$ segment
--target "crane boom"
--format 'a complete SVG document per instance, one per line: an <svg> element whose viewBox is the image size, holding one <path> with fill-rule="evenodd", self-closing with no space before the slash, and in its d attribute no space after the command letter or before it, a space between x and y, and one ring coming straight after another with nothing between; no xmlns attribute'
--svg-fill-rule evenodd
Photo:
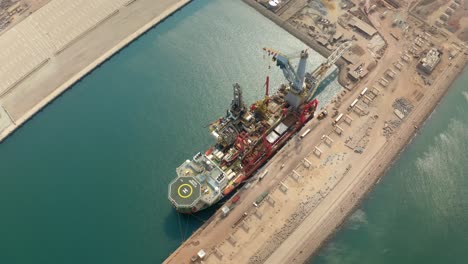
<svg viewBox="0 0 468 264"><path fill-rule="evenodd" d="M325 62L324 62L311 73L308 73L306 77L308 83L310 83L312 87L308 95L309 98L313 96L317 89L320 83L326 75L328 71L336 62L352 45L352 41L347 41L340 44L330 55Z"/></svg>
<svg viewBox="0 0 468 264"><path fill-rule="evenodd" d="M306 64L308 56L307 50L301 51L300 55L300 59L297 71L295 71L293 66L290 63L290 59L286 56L279 52L270 48L263 48L263 50L267 51L274 61L276 61L276 65L282 70L283 74L295 92L299 93L302 92L303 88L306 69Z"/></svg>
<svg viewBox="0 0 468 264"><path fill-rule="evenodd" d="M311 100L320 83L325 77L328 71L335 63L351 46L352 42L350 41L346 41L339 45L337 48L320 66L310 73L306 73L306 67L308 55L307 49L300 52L300 59L296 72L290 62L290 59L286 56L275 50L268 48L263 48L272 58L283 72L284 75L290 86L290 92L287 94L285 99L292 108L297 109L304 103Z"/></svg>

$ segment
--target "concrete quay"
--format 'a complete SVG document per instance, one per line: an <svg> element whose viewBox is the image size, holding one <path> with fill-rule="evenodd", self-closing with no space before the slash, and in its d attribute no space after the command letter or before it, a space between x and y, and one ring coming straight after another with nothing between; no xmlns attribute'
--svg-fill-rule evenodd
<svg viewBox="0 0 468 264"><path fill-rule="evenodd" d="M241 0L250 6L279 26L303 42L324 57L329 57L332 51L321 45L313 38L307 35L300 31L288 22L287 19L288 17L284 18L279 16L266 8L261 4L255 0ZM347 62L343 58L339 58L335 64L340 69L340 73L338 79L339 83L345 88L347 84L346 77L347 72L346 70Z"/></svg>
<svg viewBox="0 0 468 264"><path fill-rule="evenodd" d="M53 0L7 31L0 35L0 58L7 63L0 67L0 124L0 143L2 141L49 103L82 78L141 35L190 2L192 0L160 0L156 3L152 0L95 0L89 1ZM17 53L19 47L23 52Z"/></svg>

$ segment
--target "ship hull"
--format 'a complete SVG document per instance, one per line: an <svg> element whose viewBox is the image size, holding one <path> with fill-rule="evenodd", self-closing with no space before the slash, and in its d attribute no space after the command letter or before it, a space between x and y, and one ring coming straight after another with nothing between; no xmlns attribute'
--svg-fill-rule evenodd
<svg viewBox="0 0 468 264"><path fill-rule="evenodd" d="M272 158L283 146L290 140L294 137L299 130L303 128L305 124L313 118L313 113L304 123L300 123L298 118L297 122L292 129L287 132L273 144L271 145L271 149L269 153L265 153L262 157L255 162L255 164L246 171L242 171L245 176L244 179L232 188L232 190L215 200L210 204L206 204L200 208L187 208L183 209L177 208L176 209L179 213L186 214L193 214L200 211L210 207L218 202L227 196L232 194L247 180L254 176L256 172Z"/></svg>

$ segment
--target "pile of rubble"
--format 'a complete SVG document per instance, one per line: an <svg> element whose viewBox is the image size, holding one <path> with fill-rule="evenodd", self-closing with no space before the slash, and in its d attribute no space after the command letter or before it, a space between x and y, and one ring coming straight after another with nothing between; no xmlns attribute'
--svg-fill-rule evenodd
<svg viewBox="0 0 468 264"><path fill-rule="evenodd" d="M411 112L414 106L404 98L397 98L392 105L393 107L394 108L398 110L406 116L407 115Z"/></svg>
<svg viewBox="0 0 468 264"><path fill-rule="evenodd" d="M393 119L395 120L390 120L385 122L383 130L383 135L387 138L389 138L393 133L400 125L402 121L399 119Z"/></svg>
<svg viewBox="0 0 468 264"><path fill-rule="evenodd" d="M370 140L369 138L370 136L371 131L373 128L376 122L377 118L375 116L368 118L365 123L360 126L353 134L353 136L349 136L345 141L345 146L346 146L353 150L357 153L362 153L368 144Z"/></svg>

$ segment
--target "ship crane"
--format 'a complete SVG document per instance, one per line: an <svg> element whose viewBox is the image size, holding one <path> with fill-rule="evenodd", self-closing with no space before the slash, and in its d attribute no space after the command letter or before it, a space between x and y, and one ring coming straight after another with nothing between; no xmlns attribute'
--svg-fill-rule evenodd
<svg viewBox="0 0 468 264"><path fill-rule="evenodd" d="M240 115L241 114L245 111L245 107L242 94L242 90L239 84L237 83L236 82L233 86L233 100L232 100L230 113L237 119Z"/></svg>
<svg viewBox="0 0 468 264"><path fill-rule="evenodd" d="M298 110L304 101L304 92L306 68L308 54L307 50L302 50L300 54L300 60L296 71L290 62L290 58L275 50L268 48L263 49L269 54L267 55L272 56L273 61L276 61L276 65L281 69L286 79L289 83L290 88L290 92L286 96L285 100L293 109Z"/></svg>
<svg viewBox="0 0 468 264"><path fill-rule="evenodd" d="M332 53L325 62L324 62L312 72L306 74L306 81L310 86L310 90L308 93L309 100L315 93L318 87L320 82L324 79L328 71L336 62L352 45L352 41L346 41L339 45Z"/></svg>
<svg viewBox="0 0 468 264"><path fill-rule="evenodd" d="M270 48L263 48L264 51L268 52L268 55L272 56L273 61L276 61L276 65L281 69L285 77L289 83L292 89L297 93L301 93L303 90L306 67L306 64L308 56L307 50L301 51L300 55L300 59L298 67L296 72L290 62L290 58L277 51Z"/></svg>

